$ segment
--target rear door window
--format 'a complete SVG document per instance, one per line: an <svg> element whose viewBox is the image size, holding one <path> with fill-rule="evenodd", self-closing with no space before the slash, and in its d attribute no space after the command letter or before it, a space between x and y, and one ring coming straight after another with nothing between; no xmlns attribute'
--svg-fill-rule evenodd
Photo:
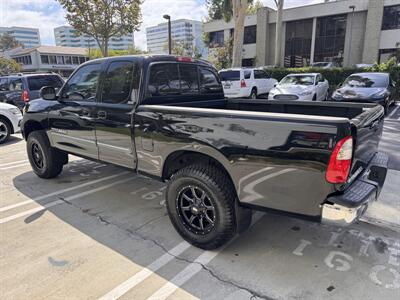
<svg viewBox="0 0 400 300"><path fill-rule="evenodd" d="M36 91L41 89L42 87L46 86L50 86L55 88L59 88L62 86L63 82L57 75L47 75L45 76L30 76L27 78L29 89L32 91Z"/></svg>
<svg viewBox="0 0 400 300"><path fill-rule="evenodd" d="M22 80L21 78L17 78L15 79L11 79L9 82L9 90L12 91L22 91L23 89L23 85Z"/></svg>
<svg viewBox="0 0 400 300"><path fill-rule="evenodd" d="M251 77L251 71L249 70L244 70L244 79L250 79Z"/></svg>
<svg viewBox="0 0 400 300"><path fill-rule="evenodd" d="M239 81L240 79L240 71L222 71L218 73L221 79L221 81Z"/></svg>
<svg viewBox="0 0 400 300"><path fill-rule="evenodd" d="M180 94L180 85L178 68L178 64L166 63L159 63L151 66L150 75L148 86L148 94L153 97L169 95Z"/></svg>
<svg viewBox="0 0 400 300"><path fill-rule="evenodd" d="M200 89L202 94L208 94L221 93L223 92L222 87L222 86L219 79L215 73L210 69L203 67L199 67L200 83Z"/></svg>

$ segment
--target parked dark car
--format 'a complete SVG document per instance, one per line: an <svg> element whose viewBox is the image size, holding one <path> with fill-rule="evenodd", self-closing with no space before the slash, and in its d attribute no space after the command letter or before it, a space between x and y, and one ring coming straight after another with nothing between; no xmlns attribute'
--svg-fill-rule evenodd
<svg viewBox="0 0 400 300"><path fill-rule="evenodd" d="M379 104L351 103L251 100L247 99L225 99L218 74L211 64L204 61L172 56L124 56L95 60L84 63L73 73L57 95L52 87L41 89L42 98L30 102L26 105L21 129L26 140L29 160L34 172L41 178L57 177L68 162L68 154L119 165L156 179L167 182L166 203L171 222L184 239L201 248L208 249L219 247L250 225L252 215L251 209L267 209L320 222L339 225L349 225L360 217L372 201L376 200L385 180L388 156L377 151L383 128L384 110Z"/></svg>
<svg viewBox="0 0 400 300"><path fill-rule="evenodd" d="M332 94L332 98L334 101L349 102L369 102L381 104L385 109L386 114L387 113L390 105L394 104L396 96L395 93L395 88L396 84L390 77L389 73L357 73L349 76L337 90Z"/></svg>
<svg viewBox="0 0 400 300"><path fill-rule="evenodd" d="M13 75L5 76L0 77L0 102L2 102L14 105L22 109L27 102L34 99L40 98L39 91L44 86L50 86L59 89L63 85L64 81L58 74L50 73L21 73Z"/></svg>

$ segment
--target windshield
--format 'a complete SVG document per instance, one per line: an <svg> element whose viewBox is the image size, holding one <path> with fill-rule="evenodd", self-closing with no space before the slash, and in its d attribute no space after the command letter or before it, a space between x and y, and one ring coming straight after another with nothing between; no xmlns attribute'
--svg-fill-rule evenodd
<svg viewBox="0 0 400 300"><path fill-rule="evenodd" d="M352 75L347 78L343 84L343 86L354 87L366 88L387 87L388 82L387 75L384 74L380 75L374 75L370 74L372 75Z"/></svg>
<svg viewBox="0 0 400 300"><path fill-rule="evenodd" d="M307 85L307 86L315 84L314 83L314 76L308 75L297 75L295 76L287 76L283 78L279 84L282 85Z"/></svg>
<svg viewBox="0 0 400 300"><path fill-rule="evenodd" d="M221 81L239 81L240 79L240 71L220 71L219 74Z"/></svg>
<svg viewBox="0 0 400 300"><path fill-rule="evenodd" d="M312 67L324 67L329 66L329 62L319 62L318 63L314 63L313 62Z"/></svg>
<svg viewBox="0 0 400 300"><path fill-rule="evenodd" d="M34 91L39 90L43 87L46 86L50 86L55 88L59 88L62 86L63 82L57 75L47 75L43 76L29 76L27 79L30 90Z"/></svg>

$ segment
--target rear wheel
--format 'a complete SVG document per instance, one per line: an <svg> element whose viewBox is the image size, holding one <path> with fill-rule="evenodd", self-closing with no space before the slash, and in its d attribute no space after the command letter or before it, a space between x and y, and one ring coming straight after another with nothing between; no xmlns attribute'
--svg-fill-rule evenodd
<svg viewBox="0 0 400 300"><path fill-rule="evenodd" d="M316 101L317 99L317 97L315 93L312 99L312 101Z"/></svg>
<svg viewBox="0 0 400 300"><path fill-rule="evenodd" d="M169 181L166 196L167 207L170 219L174 227L183 238L192 244L203 249L214 249L220 247L231 239L236 233L236 221L235 212L236 196L232 185L226 174L215 167L211 165L193 165L184 168L176 172Z"/></svg>
<svg viewBox="0 0 400 300"><path fill-rule="evenodd" d="M35 131L29 134L27 141L27 152L30 163L35 174L40 177L47 179L57 177L62 171L64 162L67 161L67 154L56 149L50 146L50 143L47 136L43 130L38 130L40 131Z"/></svg>
<svg viewBox="0 0 400 300"><path fill-rule="evenodd" d="M12 130L10 125L9 122L5 119L1 117L0 118L0 144L5 143L9 138Z"/></svg>
<svg viewBox="0 0 400 300"><path fill-rule="evenodd" d="M257 99L257 89L255 88L253 88L250 95L250 99Z"/></svg>

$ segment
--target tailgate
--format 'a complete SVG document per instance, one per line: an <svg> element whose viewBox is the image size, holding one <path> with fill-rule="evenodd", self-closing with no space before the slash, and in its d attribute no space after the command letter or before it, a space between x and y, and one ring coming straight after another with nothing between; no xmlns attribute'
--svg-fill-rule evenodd
<svg viewBox="0 0 400 300"><path fill-rule="evenodd" d="M352 167L350 174L350 176L355 175L354 177L363 172L373 157L378 151L378 146L382 135L384 119L384 110L382 106L377 105L374 107L368 108L364 108L364 111L359 115L351 120L354 145L354 153Z"/></svg>

